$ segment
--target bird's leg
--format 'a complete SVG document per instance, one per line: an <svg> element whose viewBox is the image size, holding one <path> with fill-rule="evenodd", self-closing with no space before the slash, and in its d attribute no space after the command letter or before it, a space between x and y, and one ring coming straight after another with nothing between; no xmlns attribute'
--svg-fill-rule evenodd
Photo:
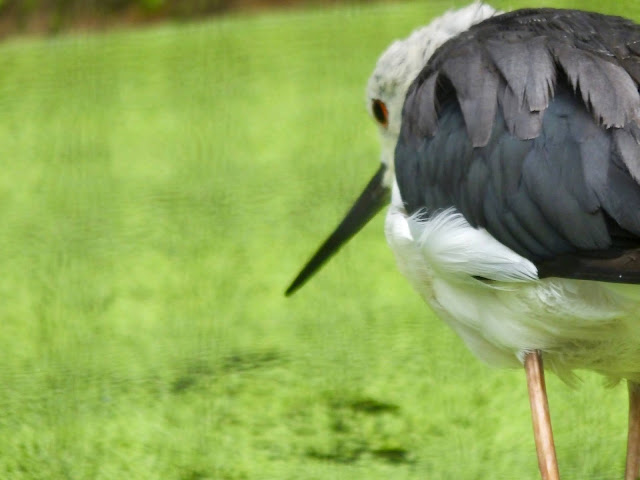
<svg viewBox="0 0 640 480"><path fill-rule="evenodd" d="M629 410L628 433L627 452L625 476L625 480L637 480L640 473L640 385L628 380L629 400Z"/></svg>
<svg viewBox="0 0 640 480"><path fill-rule="evenodd" d="M539 466L541 474L543 480L559 480L559 473L552 431L544 377L544 373L541 354L538 350L526 354L524 363L527 380L533 424L534 434Z"/></svg>

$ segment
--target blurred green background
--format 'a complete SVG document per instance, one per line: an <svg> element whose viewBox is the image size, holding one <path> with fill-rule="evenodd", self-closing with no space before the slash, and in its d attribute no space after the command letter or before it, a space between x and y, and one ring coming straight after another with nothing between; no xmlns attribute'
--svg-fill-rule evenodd
<svg viewBox="0 0 640 480"><path fill-rule="evenodd" d="M379 54L388 44L460 2L428 2L337 5L248 14L238 11L196 22L164 23L137 29L133 25L105 33L73 32L51 37L14 36L0 44L0 321L0 478L15 479L488 479L539 479L523 372L491 370L472 357L457 337L428 310L397 271L382 234L382 214L346 247L314 280L289 300L282 293L301 265L341 217L380 162L376 129L364 109L364 86ZM553 377L547 379L561 471L566 479L622 479L626 435L626 387L604 388L602 378L586 373L575 391ZM567 1L526 4L596 9L640 19L640 4L633 1L610 3ZM494 6L514 9L522 4L500 1Z"/></svg>

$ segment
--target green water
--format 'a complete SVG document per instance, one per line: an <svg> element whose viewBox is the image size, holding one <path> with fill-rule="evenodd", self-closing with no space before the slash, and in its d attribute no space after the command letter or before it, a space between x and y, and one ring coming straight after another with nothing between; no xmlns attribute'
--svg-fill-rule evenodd
<svg viewBox="0 0 640 480"><path fill-rule="evenodd" d="M523 375L518 371L493 371L475 360L455 335L428 311L397 271L382 235L382 217L375 220L295 297L286 300L281 294L300 266L344 212L379 163L377 131L364 111L364 85L381 50L457 2L432 2L350 6L259 15L237 15L195 24L161 26L143 30L45 39L14 39L0 46L0 318L0 479L92 478L174 479L534 479L538 478ZM603 389L599 378L585 373L582 387L574 391L550 377L549 391L561 469L568 479L621 479L626 423L625 388ZM544 5L590 8L640 19L640 3L557 2Z"/></svg>

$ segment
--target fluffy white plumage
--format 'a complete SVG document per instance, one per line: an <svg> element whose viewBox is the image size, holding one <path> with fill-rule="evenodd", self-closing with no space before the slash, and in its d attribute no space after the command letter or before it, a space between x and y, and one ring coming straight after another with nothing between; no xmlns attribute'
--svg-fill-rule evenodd
<svg viewBox="0 0 640 480"><path fill-rule="evenodd" d="M440 317L459 335L474 354L490 365L501 367L519 367L527 351L539 350L544 352L546 366L570 383L574 370L583 368L598 371L615 381L621 378L640 380L640 348L640 329L637 300L631 297L640 289L605 283L552 278L539 280L533 264L504 246L483 229L472 228L454 208L442 211L426 220L407 215L395 185L393 199L387 214L385 228L387 239L395 255L399 268L415 289Z"/></svg>
<svg viewBox="0 0 640 480"><path fill-rule="evenodd" d="M640 383L640 322L638 318L640 287L563 279L539 279L534 265L499 242L483 229L475 229L453 208L432 214L427 220L407 215L394 177L393 152L400 128L402 103L409 85L439 45L453 36L496 13L491 7L477 2L463 9L447 13L427 26L412 33L407 39L393 43L380 58L367 86L368 104L375 98L384 101L390 111L388 128L381 128L382 162L389 166L385 183L392 186L392 201L385 223L386 237L396 257L400 270L436 313L456 331L475 355L489 364L504 367L519 367L527 351L538 350L543 351L546 366L567 381L571 381L574 369L590 369L600 372L615 381L623 377Z"/></svg>

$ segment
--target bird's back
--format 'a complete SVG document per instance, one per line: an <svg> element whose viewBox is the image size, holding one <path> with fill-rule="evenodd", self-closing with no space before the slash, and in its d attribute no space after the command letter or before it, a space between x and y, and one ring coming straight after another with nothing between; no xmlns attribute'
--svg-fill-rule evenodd
<svg viewBox="0 0 640 480"><path fill-rule="evenodd" d="M640 283L640 126L640 93L640 27L627 19L571 10L536 9L512 12L487 19L440 46L409 88L405 102L401 132L396 149L395 166L400 193L409 213L420 211L426 216L446 208L457 209L473 227L484 228L496 239L536 265L540 277L550 276L632 283Z"/></svg>

